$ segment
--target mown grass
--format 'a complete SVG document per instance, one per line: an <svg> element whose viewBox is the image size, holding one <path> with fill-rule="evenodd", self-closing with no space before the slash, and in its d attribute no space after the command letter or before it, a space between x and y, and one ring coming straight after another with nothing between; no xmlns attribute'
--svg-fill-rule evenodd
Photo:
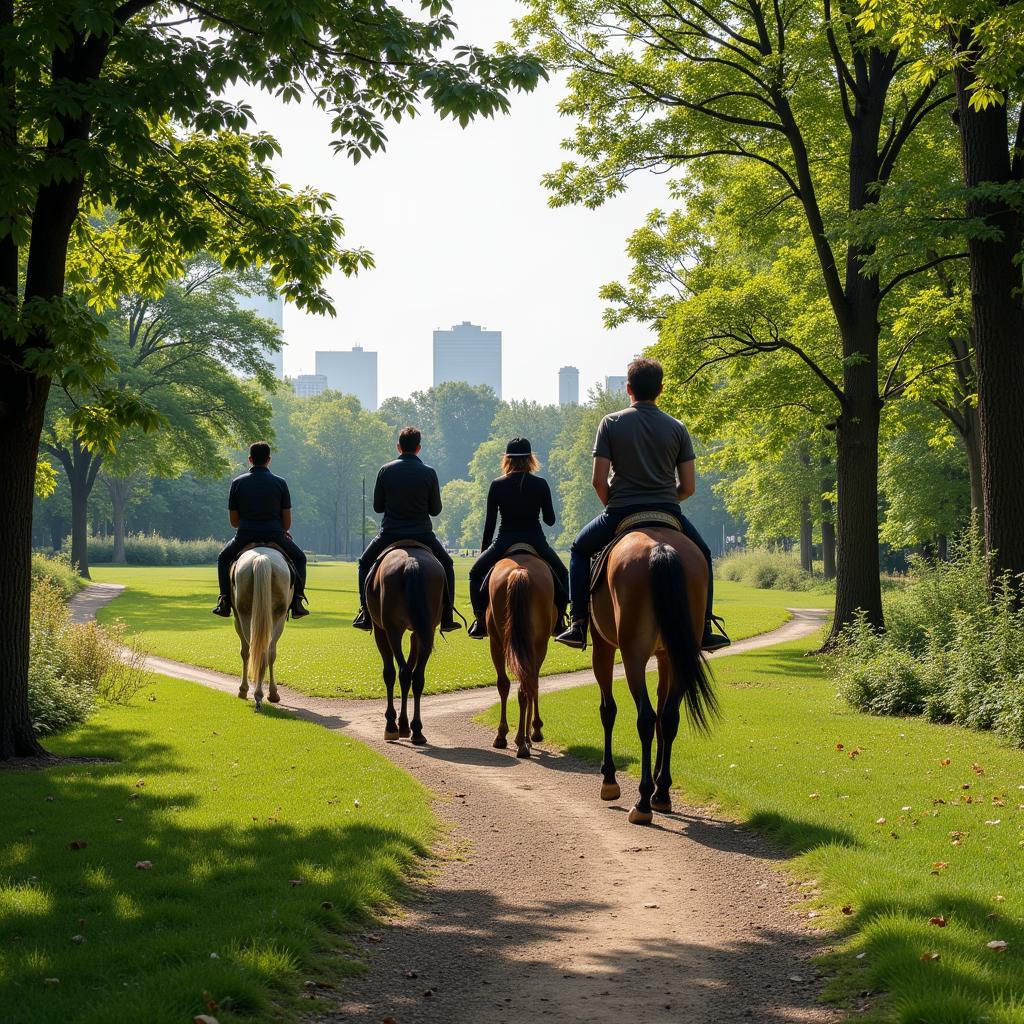
<svg viewBox="0 0 1024 1024"><path fill-rule="evenodd" d="M41 771L3 773L0 819L0 1016L6 1024L176 1024L210 1012L222 1023L290 1019L304 980L332 981L357 968L345 953L345 933L399 893L434 832L427 794L418 783L360 744L272 710L261 717L232 697L154 675L132 706L107 708L76 730L46 743L56 754L116 758L113 764L69 764Z"/></svg>
<svg viewBox="0 0 1024 1024"><path fill-rule="evenodd" d="M210 614L217 587L213 567L105 567L92 570L96 581L126 583L128 590L99 614L102 622L122 618L148 652L235 674L240 671L237 640L231 624ZM371 636L350 628L358 603L354 563L324 563L310 566L308 592L311 615L297 623L289 623L278 653L277 674L279 681L303 693L317 696L378 698L383 693L379 655ZM787 606L802 607L822 603L823 598L805 593L754 590L734 583L722 583L717 605L735 639L776 628L787 619ZM462 630L438 641L435 654L428 671L427 692L447 691L492 684L494 676L487 643L470 641ZM543 669L546 674L589 668L591 657L552 643ZM456 559L458 605L468 613L467 576L471 559Z"/></svg>
<svg viewBox="0 0 1024 1024"><path fill-rule="evenodd" d="M876 718L855 712L837 700L816 659L804 657L814 639L715 661L724 715L709 737L699 739L684 731L672 757L675 783L692 801L711 803L771 836L794 855L789 864L804 880L815 880L801 912L818 914L807 927L834 927L840 940L826 964L835 974L827 994L840 1002L863 990L888 993L859 1019L914 1024L1023 1024L1024 1011L1024 754L989 735L908 719ZM601 760L601 736L596 686L548 695L544 701L545 735L550 741L595 764ZM616 761L635 776L639 749L632 701L624 684L617 684ZM1009 943L1002 954L986 947L994 939ZM633 799L632 781L624 779L624 799ZM492 724L498 720L494 708L483 717ZM595 770L594 799L598 799L599 777Z"/></svg>

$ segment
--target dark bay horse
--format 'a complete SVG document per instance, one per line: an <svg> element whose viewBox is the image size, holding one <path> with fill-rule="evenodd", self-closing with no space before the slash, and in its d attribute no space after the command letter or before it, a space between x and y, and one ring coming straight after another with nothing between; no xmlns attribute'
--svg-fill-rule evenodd
<svg viewBox="0 0 1024 1024"><path fill-rule="evenodd" d="M680 722L680 704L684 702L689 720L698 730L707 731L710 719L718 714L718 705L701 651L707 584L707 563L697 547L678 530L649 526L628 534L610 553L605 580L592 597L593 669L601 691L601 716L605 737L601 799L614 800L620 796L611 749L612 732L617 710L612 691L615 649L620 649L628 685L638 711L637 726L641 742L641 775L638 800L628 815L630 823L650 824L654 811L671 812L671 750ZM658 664L657 711L652 707L646 680L646 665L653 654ZM651 764L651 746L656 734L659 742L653 774Z"/></svg>
<svg viewBox="0 0 1024 1024"><path fill-rule="evenodd" d="M383 676L388 695L385 735L386 740L410 737L414 745L426 744L420 716L420 702L425 680L425 668L433 649L436 630L440 622L446 582L443 568L430 551L420 546L394 548L386 554L367 586L367 607L373 626L374 638L383 661ZM396 716L394 705L394 686L396 678L396 665L401 694L401 714ZM412 633L408 657L402 652L405 632ZM413 716L410 723L407 712L407 703L410 687L413 695Z"/></svg>
<svg viewBox="0 0 1024 1024"><path fill-rule="evenodd" d="M519 728L515 738L518 758L530 758L531 752L527 730L532 721L531 740L538 741L543 739L539 705L539 676L557 614L554 599L554 584L550 568L540 557L527 553L514 553L500 560L492 571L488 582L489 602L486 622L489 636L491 657L497 673L497 685L501 701L501 720L493 746L504 750L509 729L506 713L510 684L509 672L519 681L518 697L520 709Z"/></svg>

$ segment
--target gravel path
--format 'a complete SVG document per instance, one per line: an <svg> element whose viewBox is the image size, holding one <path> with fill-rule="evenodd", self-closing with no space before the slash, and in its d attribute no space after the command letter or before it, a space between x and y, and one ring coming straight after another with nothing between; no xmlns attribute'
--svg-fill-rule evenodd
<svg viewBox="0 0 1024 1024"><path fill-rule="evenodd" d="M721 1022L835 1022L844 1016L819 1004L813 959L823 940L804 929L794 908L801 894L777 865L784 856L763 838L705 809L680 806L645 829L625 822L637 782L621 772L622 800L602 804L598 769L540 744L529 762L490 747L493 733L470 719L497 699L493 688L424 697L423 718L428 747L383 742L383 702L310 698L281 687L282 706L305 719L354 735L421 780L436 796L436 812L450 828L435 872L400 916L358 939L370 969L337 992L320 990L305 1019L312 1024L340 1021L409 1024L517 1024L535 1020L587 1024L717 1024ZM825 612L793 609L794 618L778 630L734 644L730 654L804 637L819 628ZM236 677L150 656L148 669L235 693ZM71 600L75 616L88 617L119 593L119 587L93 585ZM587 672L544 677L541 695L589 682ZM633 727L627 708L617 727Z"/></svg>

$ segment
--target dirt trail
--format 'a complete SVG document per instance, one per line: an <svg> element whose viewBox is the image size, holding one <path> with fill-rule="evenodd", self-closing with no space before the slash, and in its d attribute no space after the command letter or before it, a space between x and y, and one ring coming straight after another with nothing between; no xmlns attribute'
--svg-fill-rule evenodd
<svg viewBox="0 0 1024 1024"><path fill-rule="evenodd" d="M436 811L450 827L447 854L410 908L385 926L359 938L370 969L337 994L320 994L307 1020L447 1024L518 1024L535 1019L585 1024L716 1024L720 1022L834 1022L844 1016L819 1004L812 958L822 946L802 925L792 906L799 893L775 865L782 855L762 838L704 809L682 806L645 828L628 825L625 814L635 798L636 780L621 772L622 800L607 804L599 800L600 777L596 767L540 745L529 762L491 748L492 732L469 719L497 699L493 688L424 697L423 718L428 747L383 742L383 702L310 698L281 687L282 706L311 721L356 736L420 779L437 797ZM796 639L819 628L824 612L794 609L794 618L777 631L734 644L731 654ZM147 668L234 693L237 678L151 656ZM120 591L107 587L89 588L72 601L77 616L88 617ZM589 682L589 672L546 677L541 681L541 709L545 693ZM630 710L622 707L617 728L633 728Z"/></svg>

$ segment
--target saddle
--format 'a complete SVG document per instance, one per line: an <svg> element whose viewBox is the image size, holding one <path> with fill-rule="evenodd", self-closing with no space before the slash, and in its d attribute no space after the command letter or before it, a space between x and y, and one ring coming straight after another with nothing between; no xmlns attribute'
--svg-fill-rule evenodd
<svg viewBox="0 0 1024 1024"><path fill-rule="evenodd" d="M516 554L528 554L536 557L544 563L552 577L556 594L563 589L560 582L547 562L532 544L525 542L515 542L501 554L501 560ZM482 577L481 588L485 602L489 601L489 580L498 562Z"/></svg>
<svg viewBox="0 0 1024 1024"><path fill-rule="evenodd" d="M423 549L433 554L430 546L419 541L408 539L400 539L389 544L380 554L372 565L366 577L366 586L369 587L374 579L381 563L388 554L397 549L409 550L410 549Z"/></svg>
<svg viewBox="0 0 1024 1024"><path fill-rule="evenodd" d="M231 573L233 579L234 567L241 555L257 547L268 548L275 550L283 557L290 574L290 584L293 589L297 579L297 574L293 562L284 550L276 542L259 541L255 541L246 544L239 552L231 567Z"/></svg>
<svg viewBox="0 0 1024 1024"><path fill-rule="evenodd" d="M653 510L633 513L623 519L617 526L613 540L601 550L593 560L591 565L590 594L594 594L601 585L604 579L610 554L617 544L627 535L640 529L653 526L670 528L678 532L683 532L679 520L670 513Z"/></svg>

